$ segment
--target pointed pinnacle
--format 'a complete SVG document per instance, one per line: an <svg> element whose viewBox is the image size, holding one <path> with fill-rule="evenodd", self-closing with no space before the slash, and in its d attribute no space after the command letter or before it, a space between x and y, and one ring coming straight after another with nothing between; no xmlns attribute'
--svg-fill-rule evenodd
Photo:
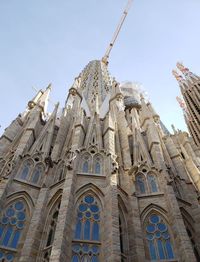
<svg viewBox="0 0 200 262"><path fill-rule="evenodd" d="M49 84L46 89L47 90L48 89L52 90L52 83L49 83Z"/></svg>

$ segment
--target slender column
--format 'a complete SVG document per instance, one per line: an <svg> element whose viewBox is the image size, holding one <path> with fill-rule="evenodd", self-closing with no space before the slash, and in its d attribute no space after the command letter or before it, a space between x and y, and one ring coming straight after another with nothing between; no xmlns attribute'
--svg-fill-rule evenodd
<svg viewBox="0 0 200 262"><path fill-rule="evenodd" d="M76 176L74 174L72 170L67 173L65 182L63 187L63 191L59 213L57 223L55 235L53 244L52 245L52 250L50 258L50 262L57 262L70 261L71 259L71 252L72 230L72 226L74 223L73 218L74 204L73 199L75 188L75 180Z"/></svg>
<svg viewBox="0 0 200 262"><path fill-rule="evenodd" d="M104 227L105 233L105 237L104 241L105 241L103 246L105 257L103 261L108 262L121 262L120 242L119 223L119 212L118 207L117 186L117 174L112 174L110 177L109 185L107 188L105 198L105 229Z"/></svg>
<svg viewBox="0 0 200 262"><path fill-rule="evenodd" d="M127 124L128 126L126 119L125 120L125 115L124 111L119 111L117 114L117 119L119 131L119 135L121 147L123 159L124 169L126 169L130 168L131 164L131 161L129 149L128 137L127 130Z"/></svg>
<svg viewBox="0 0 200 262"><path fill-rule="evenodd" d="M129 246L130 256L130 261L139 262L144 262L145 260L145 252L143 239L143 235L140 218L138 201L137 197L135 195L131 195L129 198L130 207L129 214L130 214L128 223L129 227L129 240L130 248Z"/></svg>
<svg viewBox="0 0 200 262"><path fill-rule="evenodd" d="M165 194L166 202L168 209L168 219L169 219L173 235L174 238L176 255L179 260L183 262L188 262L188 261L192 262L196 262L196 261L191 243L186 230L185 227L181 214L177 200L175 196L173 188L169 185L166 185L165 190ZM163 170L161 173L162 177L163 177L167 176L166 172Z"/></svg>
<svg viewBox="0 0 200 262"><path fill-rule="evenodd" d="M46 210L47 203L48 197L48 189L43 187L40 191L35 207L30 223L29 229L27 233L26 238L20 257L19 261L22 262L27 262L27 261L31 262L35 262L38 252L40 245L40 243L44 226L46 217L44 210Z"/></svg>

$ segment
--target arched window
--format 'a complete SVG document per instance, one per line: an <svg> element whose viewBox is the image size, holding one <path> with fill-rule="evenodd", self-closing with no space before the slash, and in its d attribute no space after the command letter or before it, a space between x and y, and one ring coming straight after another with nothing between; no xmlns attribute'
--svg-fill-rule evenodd
<svg viewBox="0 0 200 262"><path fill-rule="evenodd" d="M167 225L161 216L157 214L151 214L148 218L145 227L145 231L147 246L148 244L149 257L151 261L163 260L167 260L174 259L174 254L171 239Z"/></svg>
<svg viewBox="0 0 200 262"><path fill-rule="evenodd" d="M86 173L87 173L91 172L90 168L91 164L91 156L90 154L86 152L87 153L85 153L81 156L80 167L81 172Z"/></svg>
<svg viewBox="0 0 200 262"><path fill-rule="evenodd" d="M31 169L33 165L31 161L26 161L24 164L20 174L20 179L27 180L28 180L30 175Z"/></svg>
<svg viewBox="0 0 200 262"><path fill-rule="evenodd" d="M34 163L32 160L28 160L24 162L21 170L18 176L19 178L28 182L36 184L39 184L40 181L43 173L44 169L43 165L38 163L37 163L34 168Z"/></svg>
<svg viewBox="0 0 200 262"><path fill-rule="evenodd" d="M142 174L138 174L136 177L136 185L139 192L139 193L144 194L142 193L146 193L146 184L145 186L146 182L145 180L146 180L144 175Z"/></svg>
<svg viewBox="0 0 200 262"><path fill-rule="evenodd" d="M96 174L102 174L103 172L103 158L100 154L96 154L93 159L93 173Z"/></svg>
<svg viewBox="0 0 200 262"><path fill-rule="evenodd" d="M76 223L73 242L72 247L72 262L99 262L99 257L100 247L99 249L100 241L100 211L98 203L95 198L95 197L88 193L82 200L79 204L76 215Z"/></svg>
<svg viewBox="0 0 200 262"><path fill-rule="evenodd" d="M187 233L192 245L194 252L195 258L196 256L197 261L200 261L200 255L198 250L197 247L198 246L195 240L196 240L195 237L196 236L195 231L192 225L196 222L192 219L192 218L184 208L181 208L181 212L186 229Z"/></svg>
<svg viewBox="0 0 200 262"><path fill-rule="evenodd" d="M128 236L127 227L124 214L123 213L120 206L119 207L119 226L120 240L120 244L121 258L121 262L126 262L127 260L127 256L129 248L128 243Z"/></svg>
<svg viewBox="0 0 200 262"><path fill-rule="evenodd" d="M149 174L147 175L149 190L150 188L150 192L157 192L158 190L156 181L156 177L153 175Z"/></svg>
<svg viewBox="0 0 200 262"><path fill-rule="evenodd" d="M32 176L31 182L37 184L40 180L41 176L43 172L43 167L40 165L36 165L36 167L34 169Z"/></svg>
<svg viewBox="0 0 200 262"><path fill-rule="evenodd" d="M60 206L60 198L53 207L49 214L47 224L47 231L46 240L43 252L43 260L44 262L48 262L50 258L52 246L54 239L56 228L58 217Z"/></svg>
<svg viewBox="0 0 200 262"><path fill-rule="evenodd" d="M101 172L101 167L99 162L96 162L95 165L95 172L96 174L100 174Z"/></svg>
<svg viewBox="0 0 200 262"><path fill-rule="evenodd" d="M81 170L85 173L88 173L89 171L89 166L88 161L85 161L83 164L83 169Z"/></svg>
<svg viewBox="0 0 200 262"><path fill-rule="evenodd" d="M4 249L0 249L0 261L13 261L14 257L14 253L10 252L11 251L5 252L6 247L7 248L17 249L22 232L25 226L26 218L26 209L24 201L20 200L16 200L16 201L9 205L1 216L0 223L0 246L4 246Z"/></svg>
<svg viewBox="0 0 200 262"><path fill-rule="evenodd" d="M136 175L136 188L138 193L143 194L155 193L158 192L157 179L156 175L155 175L151 173L147 173L146 169L145 172L140 173Z"/></svg>
<svg viewBox="0 0 200 262"><path fill-rule="evenodd" d="M63 178L64 180L65 168L65 164L63 162L59 163L60 164L56 167L55 172L54 183L61 181Z"/></svg>

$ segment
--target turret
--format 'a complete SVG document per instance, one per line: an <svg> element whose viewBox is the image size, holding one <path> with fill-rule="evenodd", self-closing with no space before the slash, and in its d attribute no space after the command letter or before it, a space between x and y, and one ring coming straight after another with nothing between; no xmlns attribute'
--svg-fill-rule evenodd
<svg viewBox="0 0 200 262"><path fill-rule="evenodd" d="M24 119L24 123L21 136L19 139L17 148L15 154L15 160L18 156L22 155L28 151L34 142L37 138L41 130L41 128L42 124L46 117L48 103L50 91L51 91L51 85L48 85L48 86L45 91L39 91L35 98L28 103L29 112L27 114Z"/></svg>
<svg viewBox="0 0 200 262"><path fill-rule="evenodd" d="M182 102L180 98L177 99L181 107L183 108L187 125L190 133L194 140L197 145L200 146L200 77L199 77L193 73L181 63L177 63L177 67L183 75L183 76L179 75L174 69L173 73L179 84L183 98L184 102Z"/></svg>

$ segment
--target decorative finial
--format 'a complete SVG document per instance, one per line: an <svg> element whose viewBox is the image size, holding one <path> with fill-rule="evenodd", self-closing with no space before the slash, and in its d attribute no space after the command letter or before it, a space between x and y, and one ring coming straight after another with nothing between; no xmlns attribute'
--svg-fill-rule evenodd
<svg viewBox="0 0 200 262"><path fill-rule="evenodd" d="M186 110L186 106L184 100L181 98L177 96L176 99L180 106L183 110Z"/></svg>
<svg viewBox="0 0 200 262"><path fill-rule="evenodd" d="M190 121L191 120L191 116L183 99L177 96L176 98L178 102L184 113L184 115L187 119L188 120Z"/></svg>
<svg viewBox="0 0 200 262"><path fill-rule="evenodd" d="M176 65L177 67L184 75L188 73L189 71L189 69L184 66L183 63L179 62L178 61Z"/></svg>
<svg viewBox="0 0 200 262"><path fill-rule="evenodd" d="M52 83L49 83L49 84L46 89L48 89L52 90Z"/></svg>
<svg viewBox="0 0 200 262"><path fill-rule="evenodd" d="M141 101L144 100L144 96L141 92L140 94L140 99Z"/></svg>
<svg viewBox="0 0 200 262"><path fill-rule="evenodd" d="M183 73L187 80L193 81L194 80L198 80L199 78L198 76L193 73L187 68L183 65L183 63L178 62L177 64L177 68Z"/></svg>
<svg viewBox="0 0 200 262"><path fill-rule="evenodd" d="M174 133L175 135L177 132L177 131L174 125L172 124L171 126Z"/></svg>
<svg viewBox="0 0 200 262"><path fill-rule="evenodd" d="M176 70L172 70L172 73L178 82L180 82L180 83L184 81L183 77L180 75L179 74Z"/></svg>

